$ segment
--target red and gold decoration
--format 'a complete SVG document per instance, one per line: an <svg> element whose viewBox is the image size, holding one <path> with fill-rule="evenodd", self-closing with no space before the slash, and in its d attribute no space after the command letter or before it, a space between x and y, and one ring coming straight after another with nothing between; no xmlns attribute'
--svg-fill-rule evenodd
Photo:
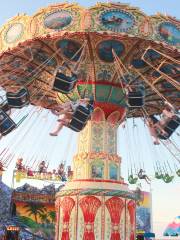
<svg viewBox="0 0 180 240"><path fill-rule="evenodd" d="M30 100L32 104L50 108L54 104L77 100L86 97L93 98L95 109L87 125L79 136L78 152L73 160L73 167L74 175L72 181L68 182L56 196L56 240L135 240L135 222L136 198L133 192L129 190L121 175L121 158L117 153L117 131L119 124L127 117L132 117L144 116L140 108L128 112L127 97L124 87L134 81L142 84L146 93L145 98L145 107L148 114L156 114L161 113L164 99L179 107L178 79L179 75L178 61L180 44L179 35L179 21L168 16L158 15L150 17L147 16L137 8L125 4L115 3L99 3L88 9L83 8L76 4L60 3L39 10L34 16L19 15L7 22L0 30L0 84L7 90L23 85L27 87L30 94ZM54 72L65 60L72 67L79 63L77 84L71 93L65 95L53 91ZM143 55L148 48L157 50L148 51L148 57L155 65L155 69L142 59ZM125 68L131 78L123 75ZM122 63L120 68L117 59ZM163 66L159 63L163 58ZM154 82L154 77L159 78ZM177 82L171 81L176 78ZM171 64L169 69L169 59ZM159 98L163 94L164 98ZM161 77L162 70L164 73Z"/></svg>

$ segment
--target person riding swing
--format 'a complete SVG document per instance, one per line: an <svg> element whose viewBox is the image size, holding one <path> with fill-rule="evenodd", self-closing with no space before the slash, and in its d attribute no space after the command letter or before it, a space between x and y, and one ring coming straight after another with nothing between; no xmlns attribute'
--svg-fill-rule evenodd
<svg viewBox="0 0 180 240"><path fill-rule="evenodd" d="M149 177L146 175L144 170L142 169L140 169L138 173L138 178L140 179L144 179L149 185L151 181Z"/></svg>
<svg viewBox="0 0 180 240"><path fill-rule="evenodd" d="M53 131L51 132L50 133L51 136L58 136L59 133L64 126L68 126L72 118L74 112L76 111L77 107L81 105L82 106L87 107L87 106L90 101L88 98L84 98L86 99L81 99L76 102L68 102L61 105L54 110L51 111L56 115L59 116L57 121L58 123Z"/></svg>

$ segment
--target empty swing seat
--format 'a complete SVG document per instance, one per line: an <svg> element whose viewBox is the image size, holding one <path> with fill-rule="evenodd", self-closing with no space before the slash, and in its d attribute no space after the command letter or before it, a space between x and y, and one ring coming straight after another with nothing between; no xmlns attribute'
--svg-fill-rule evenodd
<svg viewBox="0 0 180 240"><path fill-rule="evenodd" d="M68 127L74 131L79 132L86 126L87 122L89 119L93 110L92 105L93 104L90 104L86 107L79 105L76 110L72 117L72 119L68 126Z"/></svg>
<svg viewBox="0 0 180 240"><path fill-rule="evenodd" d="M128 176L128 182L131 184L136 184L138 180L138 178L133 176L133 174L132 174Z"/></svg>
<svg viewBox="0 0 180 240"><path fill-rule="evenodd" d="M6 97L7 95L7 100L9 107L16 108L21 108L28 104L29 104L29 93L27 89L25 88L21 88L17 93L9 92L7 92Z"/></svg>
<svg viewBox="0 0 180 240"><path fill-rule="evenodd" d="M5 112L0 109L0 134L3 136L7 135L9 133L14 129L15 129L17 125L16 124Z"/></svg>
<svg viewBox="0 0 180 240"><path fill-rule="evenodd" d="M144 106L144 93L141 92L143 91L132 91L134 92L129 92L128 95L128 103L129 107L140 107Z"/></svg>
<svg viewBox="0 0 180 240"><path fill-rule="evenodd" d="M76 74L72 74L72 76L67 76L64 74L58 71L57 70L57 74L56 72L54 83L53 86L53 90L57 91L61 93L67 94L71 92L75 86L75 85L77 81L77 79L78 79Z"/></svg>
<svg viewBox="0 0 180 240"><path fill-rule="evenodd" d="M8 102L3 102L5 103L0 104L0 109L5 112L7 112L11 109L10 108L8 104Z"/></svg>

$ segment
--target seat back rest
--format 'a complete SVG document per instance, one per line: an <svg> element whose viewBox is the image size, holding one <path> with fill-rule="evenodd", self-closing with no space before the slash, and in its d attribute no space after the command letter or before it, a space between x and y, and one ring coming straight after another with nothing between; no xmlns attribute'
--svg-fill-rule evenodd
<svg viewBox="0 0 180 240"><path fill-rule="evenodd" d="M19 91L15 93L11 92L7 92L6 94L7 100L9 107L16 108L21 108L28 104L29 104L30 96L28 90L29 89L22 87Z"/></svg>
<svg viewBox="0 0 180 240"><path fill-rule="evenodd" d="M180 118L177 116L175 116L174 119L170 120L164 128L164 129L167 133L168 134L167 136L159 135L158 137L163 140L165 140L169 138L176 130L179 126L180 124Z"/></svg>
<svg viewBox="0 0 180 240"><path fill-rule="evenodd" d="M144 94L140 91L135 91L133 92L129 92L128 95L128 106L131 107L140 107L144 106Z"/></svg>
<svg viewBox="0 0 180 240"><path fill-rule="evenodd" d="M4 136L11 132L12 130L16 128L17 125L16 124L5 112L0 109L0 133Z"/></svg>
<svg viewBox="0 0 180 240"><path fill-rule="evenodd" d="M57 73L54 80L53 86L53 90L57 91L61 93L65 93L66 94L71 92L75 86L75 85L77 81L77 75L73 74L71 77L59 72L57 72Z"/></svg>

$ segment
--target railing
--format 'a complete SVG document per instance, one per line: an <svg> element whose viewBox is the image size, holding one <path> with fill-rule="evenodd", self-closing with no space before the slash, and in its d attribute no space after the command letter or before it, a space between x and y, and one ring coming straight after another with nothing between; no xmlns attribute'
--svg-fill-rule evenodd
<svg viewBox="0 0 180 240"><path fill-rule="evenodd" d="M19 182L24 179L32 179L41 180L54 181L58 181L58 182L62 181L66 181L65 177L63 180L62 177L58 174L56 172L56 174L49 172L41 173L38 171L33 171L29 172L26 170L18 171L20 170L15 170L13 175L17 183L18 182Z"/></svg>
<svg viewBox="0 0 180 240"><path fill-rule="evenodd" d="M26 192L27 193L21 192L13 192L12 199L14 201L31 202L35 202L50 203L54 204L55 200L55 194L50 195L44 194L39 193L39 194L30 193Z"/></svg>

